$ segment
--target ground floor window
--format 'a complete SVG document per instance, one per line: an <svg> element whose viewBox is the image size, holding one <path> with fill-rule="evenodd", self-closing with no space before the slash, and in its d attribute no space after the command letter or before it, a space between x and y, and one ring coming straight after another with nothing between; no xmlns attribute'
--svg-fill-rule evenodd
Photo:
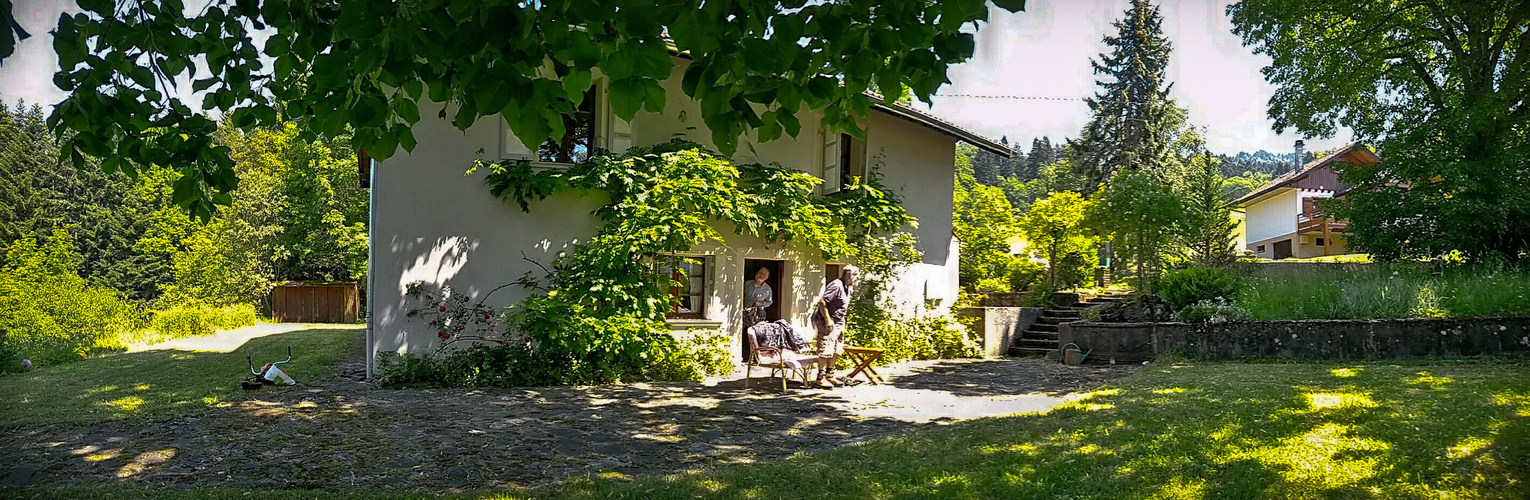
<svg viewBox="0 0 1530 500"><path fill-rule="evenodd" d="M674 256L664 258L660 265L660 273L669 277L670 281L668 288L671 301L671 309L665 316L669 319L705 319L706 284L708 257L699 257Z"/></svg>

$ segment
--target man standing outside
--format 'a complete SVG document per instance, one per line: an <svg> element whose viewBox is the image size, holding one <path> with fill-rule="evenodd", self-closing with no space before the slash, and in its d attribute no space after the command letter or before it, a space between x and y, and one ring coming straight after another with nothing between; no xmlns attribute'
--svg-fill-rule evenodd
<svg viewBox="0 0 1530 500"><path fill-rule="evenodd" d="M855 285L860 273L859 269L853 266L846 266L842 271L839 278L827 284L815 306L812 322L818 334L817 349L820 370L817 379L818 386L828 388L843 385L843 381L834 378L835 363L839 354L843 352L844 333L851 289Z"/></svg>

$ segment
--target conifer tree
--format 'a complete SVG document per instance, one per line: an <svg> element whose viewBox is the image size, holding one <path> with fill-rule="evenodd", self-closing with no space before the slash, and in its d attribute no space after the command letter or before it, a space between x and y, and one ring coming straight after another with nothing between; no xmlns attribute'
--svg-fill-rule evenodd
<svg viewBox="0 0 1530 500"><path fill-rule="evenodd" d="M1093 116L1074 145L1077 156L1074 166L1089 179L1090 188L1108 180L1115 171L1127 170L1155 172L1163 165L1175 132L1168 118L1174 103L1167 97L1173 85L1167 81L1166 72L1172 47L1162 31L1162 18L1158 7L1145 0L1133 0L1123 18L1112 23L1118 32L1103 39L1112 51L1091 61L1094 73L1103 77L1095 81L1101 91L1086 99Z"/></svg>
<svg viewBox="0 0 1530 500"><path fill-rule="evenodd" d="M1057 160L1056 151L1050 142L1049 137L1044 137L1033 140L1031 152L1025 158L1025 165L1017 176L1023 181L1033 180L1039 177L1042 166L1050 164Z"/></svg>
<svg viewBox="0 0 1530 500"><path fill-rule="evenodd" d="M1000 182L999 177L1000 161L1003 159L989 151L980 149L974 155L972 159L973 173L976 181L981 184L991 186L996 185Z"/></svg>

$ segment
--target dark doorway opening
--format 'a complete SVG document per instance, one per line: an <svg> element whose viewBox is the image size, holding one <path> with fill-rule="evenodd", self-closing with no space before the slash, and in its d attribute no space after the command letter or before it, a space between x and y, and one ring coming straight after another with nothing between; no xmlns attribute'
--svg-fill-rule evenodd
<svg viewBox="0 0 1530 500"><path fill-rule="evenodd" d="M1274 243L1273 248L1274 253L1273 258L1277 260L1282 259L1290 258L1293 256L1291 240L1282 240Z"/></svg>
<svg viewBox="0 0 1530 500"><path fill-rule="evenodd" d="M839 278L841 272L843 268L843 264L826 264L824 278L823 287L827 287L829 283Z"/></svg>
<svg viewBox="0 0 1530 500"><path fill-rule="evenodd" d="M765 308L767 321L782 319L781 310L783 300L782 283L784 272L784 261L778 260L754 259L745 259L743 280L740 285L739 293L743 293L745 284L753 281L756 273L762 268L768 270L770 275L765 281L772 291L772 304ZM741 357L747 359L749 342L747 338L743 338ZM753 325L744 325L740 334L747 334L747 328ZM752 305L747 303L740 303L741 309Z"/></svg>

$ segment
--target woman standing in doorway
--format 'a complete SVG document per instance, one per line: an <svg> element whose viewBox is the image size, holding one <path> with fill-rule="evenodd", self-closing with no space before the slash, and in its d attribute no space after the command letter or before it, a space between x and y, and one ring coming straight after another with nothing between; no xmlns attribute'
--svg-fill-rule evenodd
<svg viewBox="0 0 1530 500"><path fill-rule="evenodd" d="M819 386L827 388L842 385L843 381L834 378L834 370L838 355L843 352L844 334L848 306L851 290L859 276L859 269L853 266L846 266L841 272L840 277L826 285L815 307L812 322L818 333L817 347L820 371L817 380Z"/></svg>
<svg viewBox="0 0 1530 500"><path fill-rule="evenodd" d="M744 312L743 316L746 329L758 323L770 321L765 310L773 304L774 293L772 288L766 283L770 276L769 268L760 267L754 275L754 280L745 283L744 304Z"/></svg>

